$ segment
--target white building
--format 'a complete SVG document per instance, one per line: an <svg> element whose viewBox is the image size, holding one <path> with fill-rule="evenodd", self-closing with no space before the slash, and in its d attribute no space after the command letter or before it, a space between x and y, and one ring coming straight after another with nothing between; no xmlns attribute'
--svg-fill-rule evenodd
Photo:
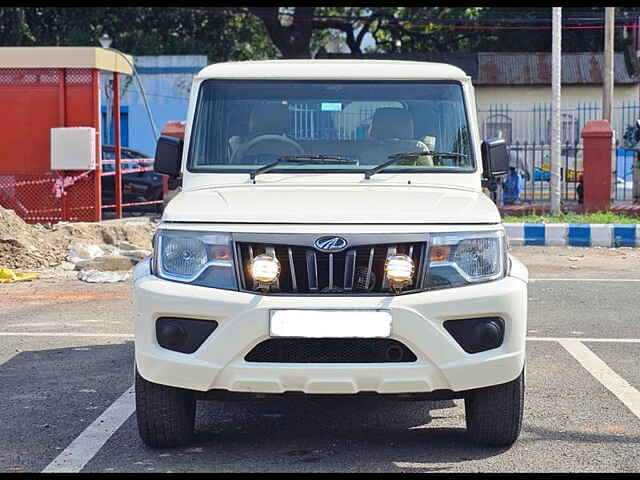
<svg viewBox="0 0 640 480"><path fill-rule="evenodd" d="M548 144L551 115L551 52L481 52L477 53L456 53L366 54L360 58L380 58L440 62L452 64L459 67L472 77L475 89L481 135L486 138L493 137L500 133L511 143L520 142ZM599 53L562 53L562 84L563 142L579 143L579 136L585 122L592 119L601 118L603 71L603 55ZM628 125L634 124L636 118L640 118L640 72L626 64L638 63L635 59L627 63L624 53L615 53L614 78L614 103L613 126L619 139ZM327 54L331 58L343 58L351 55Z"/></svg>

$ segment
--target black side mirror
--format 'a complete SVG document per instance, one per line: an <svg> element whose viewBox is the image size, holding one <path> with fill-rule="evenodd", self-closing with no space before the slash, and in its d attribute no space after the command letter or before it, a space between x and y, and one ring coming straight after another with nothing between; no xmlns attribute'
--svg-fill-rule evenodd
<svg viewBox="0 0 640 480"><path fill-rule="evenodd" d="M483 166L483 176L488 179L492 178L498 175L503 175L508 173L509 169L509 156L507 150L506 142L504 138L496 138L482 141L481 149Z"/></svg>
<svg viewBox="0 0 640 480"><path fill-rule="evenodd" d="M181 161L184 143L182 139L169 136L161 136L158 140L156 149L154 165L154 171L157 173L169 175L171 177L176 177L180 174L181 168Z"/></svg>

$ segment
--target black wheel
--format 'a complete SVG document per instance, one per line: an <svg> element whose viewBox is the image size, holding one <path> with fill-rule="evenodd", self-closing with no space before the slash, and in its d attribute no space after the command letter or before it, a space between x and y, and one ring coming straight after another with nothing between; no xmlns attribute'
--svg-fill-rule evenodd
<svg viewBox="0 0 640 480"><path fill-rule="evenodd" d="M193 392L186 390L153 383L146 380L140 375L136 368L135 379L136 413L139 433L144 443L152 448L175 447L187 444L191 441L193 435L195 420L196 401Z"/></svg>
<svg viewBox="0 0 640 480"><path fill-rule="evenodd" d="M513 381L504 384L478 389L470 392L465 398L465 408L467 431L469 437L474 443L497 446L510 446L516 441L521 431L524 406L525 378L524 371Z"/></svg>

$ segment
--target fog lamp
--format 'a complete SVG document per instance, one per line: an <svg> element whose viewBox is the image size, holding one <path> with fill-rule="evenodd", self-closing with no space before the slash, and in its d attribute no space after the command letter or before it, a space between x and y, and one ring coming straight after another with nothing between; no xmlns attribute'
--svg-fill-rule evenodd
<svg viewBox="0 0 640 480"><path fill-rule="evenodd" d="M278 259L264 253L253 258L250 265L250 272L252 277L259 287L262 286L268 286L277 280L280 273L280 264Z"/></svg>
<svg viewBox="0 0 640 480"><path fill-rule="evenodd" d="M385 269L386 276L390 284L394 290L399 290L412 283L413 274L414 272L414 262L408 255L395 255L387 258Z"/></svg>

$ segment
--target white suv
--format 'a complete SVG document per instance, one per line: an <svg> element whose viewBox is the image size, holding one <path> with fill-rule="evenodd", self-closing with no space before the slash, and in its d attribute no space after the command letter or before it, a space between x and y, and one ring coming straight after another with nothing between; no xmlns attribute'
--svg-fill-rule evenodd
<svg viewBox="0 0 640 480"><path fill-rule="evenodd" d="M193 435L196 401L291 392L352 395L362 392L424 400L465 399L467 431L473 442L510 446L520 434L523 410L528 271L518 260L510 256L499 212L481 188L481 181L507 172L508 159L504 140L480 142L471 78L453 66L423 62L327 60L288 60L215 64L204 69L194 78L184 140L161 136L156 153L155 170L181 180L183 189L167 206L155 238L153 258L139 264L135 272L135 342L137 419L142 440L153 448L186 444Z"/></svg>

